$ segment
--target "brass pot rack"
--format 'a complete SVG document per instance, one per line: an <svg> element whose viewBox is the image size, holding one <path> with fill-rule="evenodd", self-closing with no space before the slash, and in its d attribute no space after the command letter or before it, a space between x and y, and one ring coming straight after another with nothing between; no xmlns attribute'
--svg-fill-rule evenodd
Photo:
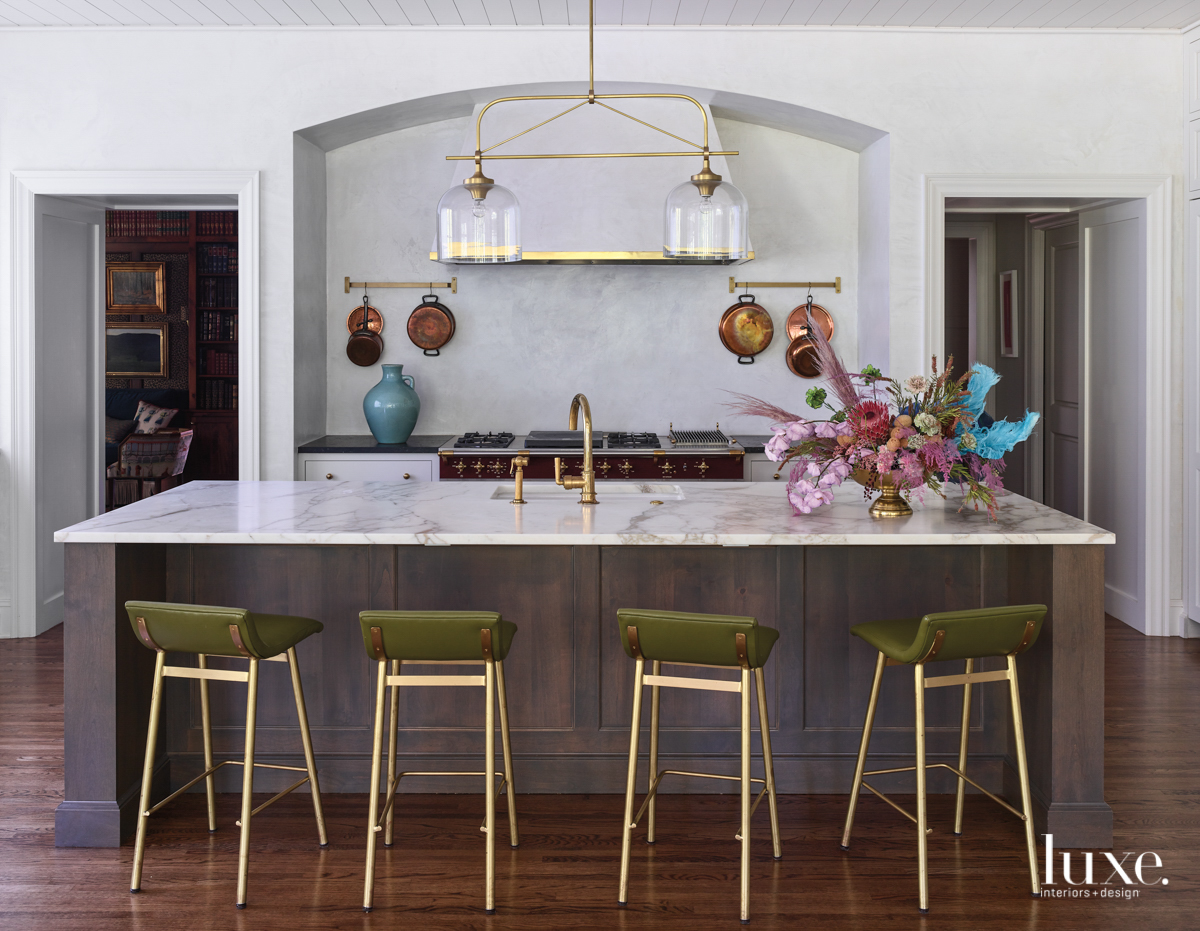
<svg viewBox="0 0 1200 931"><path fill-rule="evenodd" d="M457 294L457 278L454 277L448 282L354 282L348 276L344 278L345 293L349 294L352 288L376 289L381 288L419 288L431 291L438 289L449 288L453 294Z"/></svg>
<svg viewBox="0 0 1200 931"><path fill-rule="evenodd" d="M735 281L735 276L729 276L729 293L736 293L736 289L769 288L820 289L831 288L840 294L842 288L841 284L842 280L840 276L833 281L825 282L812 281L808 282L765 282Z"/></svg>

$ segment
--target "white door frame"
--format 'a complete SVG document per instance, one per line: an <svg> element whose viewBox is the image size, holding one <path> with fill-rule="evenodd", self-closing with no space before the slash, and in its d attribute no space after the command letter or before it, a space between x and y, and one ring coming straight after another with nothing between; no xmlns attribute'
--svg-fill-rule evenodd
<svg viewBox="0 0 1200 931"><path fill-rule="evenodd" d="M1001 197L1024 198L1053 197L1146 199L1146 373L1144 403L1146 437L1161 437L1160 442L1144 444L1145 485L1142 489L1146 550L1142 555L1145 573L1146 603L1145 632L1150 635L1169 636L1180 632L1171 611L1169 579L1170 552L1171 448L1170 393L1171 362L1170 341L1172 286L1172 177L1135 175L1088 176L955 174L925 176L925 321L926 355L941 354L944 331L944 266L945 202L947 197Z"/></svg>
<svg viewBox="0 0 1200 931"><path fill-rule="evenodd" d="M998 289L995 246L996 230L994 221L960 221L956 218L946 223L945 232L946 237L971 239L976 241L975 278L975 292L972 297L975 303L975 352L977 361L994 368L996 352L994 335L995 325L995 307ZM960 374L967 369L961 362L957 367ZM989 397L988 407L990 414L993 402Z"/></svg>
<svg viewBox="0 0 1200 931"><path fill-rule="evenodd" d="M9 265L11 288L8 294L0 293L0 320L8 319L7 332L0 330L0 372L8 372L5 409L0 411L0 450L8 453L8 561L7 572L12 611L0 613L0 637L33 636L36 632L35 552L37 483L35 396L35 198L39 195L100 199L124 195L151 198L175 195L236 195L239 214L239 479L258 480L260 475L259 422L259 175L258 171L14 171L10 176L12 231Z"/></svg>

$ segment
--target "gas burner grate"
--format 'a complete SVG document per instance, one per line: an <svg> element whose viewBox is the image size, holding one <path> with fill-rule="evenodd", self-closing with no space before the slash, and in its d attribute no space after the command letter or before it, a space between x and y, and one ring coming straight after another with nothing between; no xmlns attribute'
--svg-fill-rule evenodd
<svg viewBox="0 0 1200 931"><path fill-rule="evenodd" d="M673 446L695 447L704 446L730 446L730 439L718 428L707 430L685 430L675 431L672 424L669 434L670 441Z"/></svg>
<svg viewBox="0 0 1200 931"><path fill-rule="evenodd" d="M507 432L482 434L477 432L469 432L455 440L454 448L482 448L501 449L508 448L514 440L514 434Z"/></svg>
<svg viewBox="0 0 1200 931"><path fill-rule="evenodd" d="M610 432L606 434L606 448L613 449L660 448L660 442L658 434L649 432Z"/></svg>

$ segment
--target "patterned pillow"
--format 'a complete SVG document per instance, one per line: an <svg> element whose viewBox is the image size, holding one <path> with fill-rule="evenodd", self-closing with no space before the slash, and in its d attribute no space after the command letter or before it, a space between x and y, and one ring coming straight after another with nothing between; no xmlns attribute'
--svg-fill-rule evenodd
<svg viewBox="0 0 1200 931"><path fill-rule="evenodd" d="M127 436L132 432L136 424L136 420L122 420L105 416L105 443L109 445L114 445L118 444Z"/></svg>
<svg viewBox="0 0 1200 931"><path fill-rule="evenodd" d="M136 426L135 432L142 434L152 434L167 426L178 411L178 409L164 408L153 405L143 400L139 402L135 416Z"/></svg>

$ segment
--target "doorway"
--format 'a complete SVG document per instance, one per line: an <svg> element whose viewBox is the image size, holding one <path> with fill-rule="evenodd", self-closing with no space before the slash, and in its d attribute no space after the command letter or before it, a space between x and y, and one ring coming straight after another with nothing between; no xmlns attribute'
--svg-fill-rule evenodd
<svg viewBox="0 0 1200 931"><path fill-rule="evenodd" d="M53 530L94 515L103 507L103 435L99 429L76 427L73 433L62 433L43 415L60 413L39 403L70 391L72 411L86 410L89 425L103 424L104 344L103 255L105 210L205 210L236 207L241 256L237 290L240 322L237 355L239 394L237 473L241 479L259 479L258 355L258 216L259 182L257 171L141 172L63 172L13 172L12 302L10 339L0 341L0 371L12 372L12 391L0 422L0 446L8 455L0 474L6 480L0 563L0 637L35 636L61 621L63 545L53 543ZM90 226L91 279L73 299L93 302L57 327L41 311L77 273L69 264L53 263L48 275L42 263L53 253L45 235L49 229L59 243L81 244L80 236L64 235L60 224L42 222L48 212L70 223L72 210L86 212ZM79 363L55 381L53 367L71 361L53 351L53 339L62 339L88 355L86 365ZM68 503L57 488L65 480L88 490ZM71 440L67 456L56 446ZM71 381L77 376L87 384L82 388ZM90 330L82 343L77 333Z"/></svg>
<svg viewBox="0 0 1200 931"><path fill-rule="evenodd" d="M1106 554L1106 611L1147 634L1178 635L1178 618L1172 610L1169 582L1169 504L1173 495L1170 481L1168 380L1170 371L1171 235L1169 179L982 177L927 177L927 346L930 354L943 349L945 293L944 242L947 223L959 222L963 214L1020 215L1027 243L1025 281L1012 292L1020 304L1015 317L1028 408L1044 414L1038 430L1026 445L1028 496L1043 501L1057 494L1060 509L1074 508L1083 519L1113 531L1118 541ZM1078 286L1078 375L1045 357L1055 335L1047 332L1047 286L1046 239L1050 231L1027 221L1029 215L1067 220L1077 215L1074 279ZM1057 299L1068 301L1062 281L1071 274L1070 243L1055 233L1052 261L1058 263ZM1062 357L1070 354L1064 341L1070 320L1057 326ZM1059 472L1076 476L1074 483L1057 479L1057 491L1048 484ZM1047 444L1051 438L1055 445L1047 473ZM1004 273L1006 263L998 261L997 275ZM1072 441L1077 464L1070 459Z"/></svg>

